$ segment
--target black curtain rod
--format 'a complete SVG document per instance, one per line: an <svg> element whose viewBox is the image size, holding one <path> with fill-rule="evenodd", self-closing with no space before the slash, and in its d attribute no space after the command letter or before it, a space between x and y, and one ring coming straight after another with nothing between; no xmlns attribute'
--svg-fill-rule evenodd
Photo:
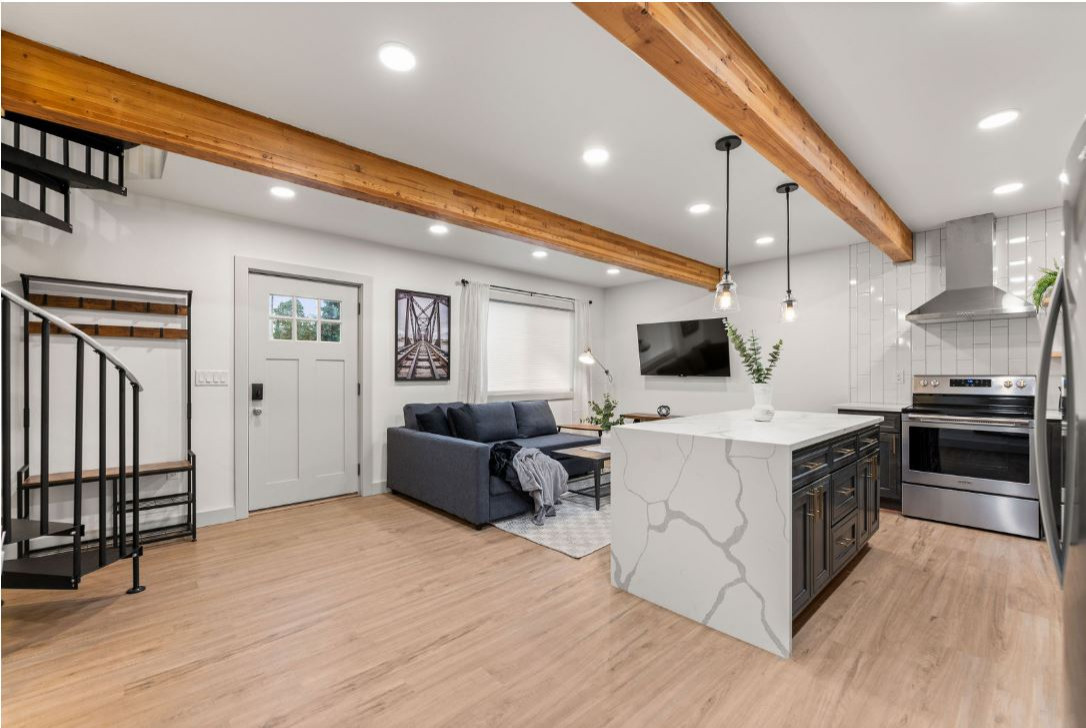
<svg viewBox="0 0 1086 728"><path fill-rule="evenodd" d="M528 290L496 285L490 285L490 288L503 291L522 294L534 297L543 297L566 301L575 302L576 298L532 291ZM466 285L470 282L466 279L461 279L459 282L460 285ZM590 300L587 302L591 305L593 302Z"/></svg>

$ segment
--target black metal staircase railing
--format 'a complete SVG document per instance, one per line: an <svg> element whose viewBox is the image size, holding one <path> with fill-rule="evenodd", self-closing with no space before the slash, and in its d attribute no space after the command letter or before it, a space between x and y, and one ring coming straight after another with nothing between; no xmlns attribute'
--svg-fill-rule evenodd
<svg viewBox="0 0 1086 728"><path fill-rule="evenodd" d="M11 193L5 192L0 197L2 216L34 221L71 233L70 188L101 189L121 195L128 194L124 182L124 152L136 145L105 136L15 113L4 113L4 125L10 125L12 143L2 143L2 169L12 175ZM56 213L57 206L49 204L49 191L59 194L62 201L61 211ZM59 146L59 154L49 152L53 146ZM25 187L24 182L30 182L34 187Z"/></svg>
<svg viewBox="0 0 1086 728"><path fill-rule="evenodd" d="M16 544L17 558L5 560L2 578L3 588L76 589L84 575L124 558L132 559L133 584L128 593L141 593L139 560L142 555L139 518L139 397L143 387L130 370L93 339L74 326L5 289L0 289L2 296L0 315L0 372L2 396L0 415L2 422L2 525L5 545ZM76 338L74 425L73 511L71 522L51 518L50 477L50 413L51 337L54 332L70 335ZM31 517L30 493L21 487L29 475L31 433L30 358L29 335L23 334L23 464L15 474L18 498L12 503L12 412L11 310L14 305L22 311L24 333L31 315L41 319L40 394L40 482L37 520ZM87 347L98 356L98 469L92 474L98 485L98 538L89 546L84 543L83 505L84 481L89 474L84 468L84 409L85 361ZM115 475L107 469L108 376L111 367L118 373L118 467ZM132 526L130 534L123 513L111 535L107 530L107 481L113 480L113 504L127 502L127 473L132 472ZM70 549L52 550L46 555L32 555L29 541L47 536L72 538ZM126 391L131 388L132 432L126 433ZM126 469L127 436L131 438L132 468ZM17 505L16 516L12 518L12 505Z"/></svg>

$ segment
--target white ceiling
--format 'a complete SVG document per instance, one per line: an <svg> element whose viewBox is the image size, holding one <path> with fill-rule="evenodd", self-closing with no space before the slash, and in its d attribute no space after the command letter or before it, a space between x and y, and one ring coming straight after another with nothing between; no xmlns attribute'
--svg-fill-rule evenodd
<svg viewBox="0 0 1086 728"><path fill-rule="evenodd" d="M722 264L723 159L712 143L728 131L570 4L7 4L1 21L5 29L278 119L632 237L712 263ZM1054 173L1084 111L1075 71L1086 66L1086 44L1072 42L1072 34L1083 26L1085 6L944 5L728 5L722 10L913 229L931 228L946 219L990 210L999 214L1052 206L1058 197ZM446 245L445 252L519 269L539 271L527 245L457 228L443 240L430 237L421 218L305 189L289 204L269 198L263 178L171 155L164 180L132 184L141 192L421 250ZM745 145L733 153L732 264L783 255L784 201L773 190L785 177ZM861 237L801 191L793 196L793 251L799 253L857 242ZM630 272L608 278L598 264L553 254L546 261L553 276L608 286L637 279ZM377 63L376 48L390 39L406 43L419 56L417 69L396 75ZM980 115L1009 106L1024 111L1017 125L983 135L974 128ZM612 161L601 169L587 169L579 156L592 143L608 147ZM1018 195L994 199L990 188L1011 178L1027 183ZM685 209L696 200L715 204L708 215L693 217ZM772 246L755 246L754 237L775 235Z"/></svg>
<svg viewBox="0 0 1086 728"><path fill-rule="evenodd" d="M1086 37L1086 3L717 3L719 9L913 230L931 229L950 219L988 212L999 216L1058 206L1061 196L1057 178L1078 128L1086 117ZM983 133L975 127L984 116L1010 107L1022 112L1015 124ZM1004 196L992 195L992 188L1010 180L1025 183L1022 192Z"/></svg>

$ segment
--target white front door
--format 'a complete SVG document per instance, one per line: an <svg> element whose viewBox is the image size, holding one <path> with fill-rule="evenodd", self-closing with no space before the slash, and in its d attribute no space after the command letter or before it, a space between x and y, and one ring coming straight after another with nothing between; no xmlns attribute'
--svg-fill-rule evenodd
<svg viewBox="0 0 1086 728"><path fill-rule="evenodd" d="M249 510L253 510L350 493L359 492L358 429L360 400L358 382L358 288L282 277L250 274L249 389Z"/></svg>

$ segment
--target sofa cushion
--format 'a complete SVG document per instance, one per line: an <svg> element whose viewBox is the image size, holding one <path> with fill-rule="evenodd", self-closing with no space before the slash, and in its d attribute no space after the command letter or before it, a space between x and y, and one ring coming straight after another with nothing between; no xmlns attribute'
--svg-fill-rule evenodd
<svg viewBox="0 0 1086 728"><path fill-rule="evenodd" d="M439 407L435 407L431 410L426 412L420 412L416 413L416 420L420 431L433 434L448 436L452 436L452 432L450 428L446 412Z"/></svg>
<svg viewBox="0 0 1086 728"><path fill-rule="evenodd" d="M475 425L476 439L481 442L495 442L513 439L517 437L517 422L512 403L507 401L482 404L471 404L466 406Z"/></svg>
<svg viewBox="0 0 1086 728"><path fill-rule="evenodd" d="M530 438L518 438L513 441L525 448L536 448L549 455L556 450L577 447L581 447L599 444L599 438L561 432L555 434L539 436ZM565 456L558 455L555 459L561 459Z"/></svg>
<svg viewBox="0 0 1086 728"><path fill-rule="evenodd" d="M457 407L449 407L447 410L447 416L451 431L454 437L467 440L480 441L476 427L468 405L464 405Z"/></svg>
<svg viewBox="0 0 1086 728"><path fill-rule="evenodd" d="M523 438L547 435L557 434L558 430L554 417L548 402L540 400L538 401L518 401L512 402L517 422L518 436Z"/></svg>
<svg viewBox="0 0 1086 728"><path fill-rule="evenodd" d="M428 412L432 410L436 407L447 413L448 408L460 407L465 404L461 402L454 402L452 403L411 403L404 405L403 409L405 426L414 430L418 430L417 415L420 412Z"/></svg>

